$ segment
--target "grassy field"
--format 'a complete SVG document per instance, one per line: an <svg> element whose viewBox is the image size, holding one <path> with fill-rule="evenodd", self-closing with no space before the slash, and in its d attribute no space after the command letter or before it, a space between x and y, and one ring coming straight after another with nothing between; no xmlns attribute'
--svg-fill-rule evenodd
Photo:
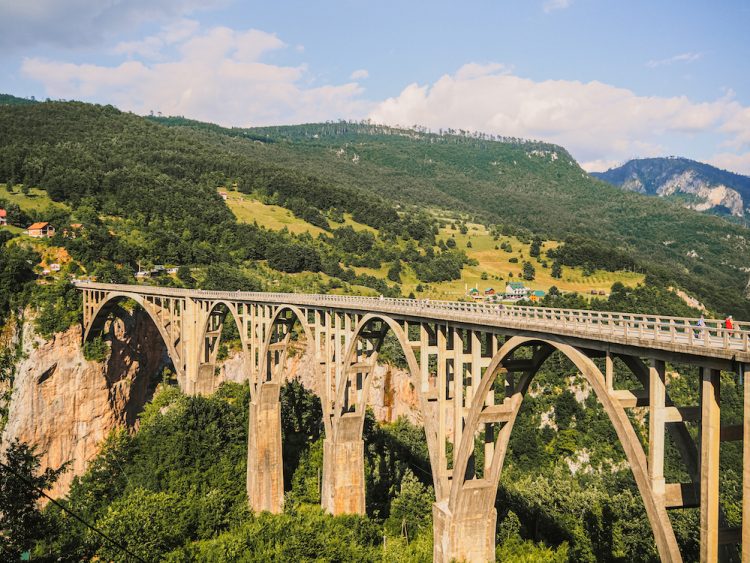
<svg viewBox="0 0 750 563"><path fill-rule="evenodd" d="M427 284L419 281L411 268L406 268L402 276L402 292L407 295L413 291L415 295L439 299L455 299L466 296L468 290L475 287L482 291L492 287L498 292L503 292L508 281L523 281L527 287L546 291L554 285L564 292L576 292L590 295L591 290L608 292L611 286L616 280L631 287L643 281L644 275L631 272L610 272L597 270L590 276L585 276L580 268L563 267L562 279L551 278L551 259L546 258L546 252L560 244L554 241L545 241L539 259L529 257L530 244L524 244L514 237L500 237L496 242L484 225L468 224L468 232L464 234L449 228L441 229L437 240L453 238L456 242L456 248L464 250L469 257L477 261L479 265L463 267L461 280ZM522 279L523 261L531 261L536 271L535 280L527 282ZM355 271L385 278L389 266L385 265L379 269L355 268ZM507 252L499 248L503 242L511 243L512 253ZM542 266L541 261L547 261L547 269ZM424 292L415 291L420 284ZM482 273L487 273L487 280L482 279ZM517 258L517 263L510 262L510 258ZM466 246L471 241L471 247Z"/></svg>
<svg viewBox="0 0 750 563"><path fill-rule="evenodd" d="M14 192L9 191L6 184L0 184L0 198L15 204L19 206L24 212L40 211L50 206L55 206L64 207L63 205L53 202L48 196L46 191L36 188L31 188L28 195L23 195L17 185Z"/></svg>
<svg viewBox="0 0 750 563"><path fill-rule="evenodd" d="M234 191L227 191L227 205L240 222L251 223L255 222L272 230L280 230L286 227L291 233L298 234L308 232L314 237L326 231L294 216L292 212L285 208L275 205L267 205L249 195ZM357 231L366 230L377 234L377 230L371 227L354 221L349 214L345 214L343 225L329 221L329 225L334 229L346 225L352 226Z"/></svg>

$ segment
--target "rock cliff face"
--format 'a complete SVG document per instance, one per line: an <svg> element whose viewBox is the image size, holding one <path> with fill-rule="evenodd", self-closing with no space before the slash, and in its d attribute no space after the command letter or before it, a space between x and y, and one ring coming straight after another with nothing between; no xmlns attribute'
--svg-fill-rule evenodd
<svg viewBox="0 0 750 563"><path fill-rule="evenodd" d="M69 470L62 475L51 494L58 496L66 493L75 475L83 473L88 462L97 454L101 442L114 427L133 426L142 407L151 396L167 359L164 346L155 327L147 317L137 313L111 324L112 352L106 363L86 361L81 346L81 328L76 326L50 340L44 340L34 332L32 323L28 322L23 325L23 358L17 367L10 403L8 421L0 441L0 447L12 440L17 439L35 446L42 455L42 467L56 467L69 462Z"/></svg>
<svg viewBox="0 0 750 563"><path fill-rule="evenodd" d="M372 408L376 419L381 422L393 422L402 416L418 425L423 423L417 394L410 381L408 372L389 365L378 365L374 373L368 403ZM322 382L314 373L314 363L311 358L300 350L299 352L288 359L285 371L286 380L297 380L307 389L320 397L322 393ZM247 378L240 354L235 354L225 361L221 367L219 376L222 381L244 382Z"/></svg>
<svg viewBox="0 0 750 563"><path fill-rule="evenodd" d="M108 329L112 345L108 359L102 363L85 360L81 344L81 329L77 326L46 341L33 331L33 323L27 321L22 328L22 333L6 334L6 343L21 338L23 358L17 366L10 402L8 422L0 439L0 452L6 444L15 439L34 445L42 455L42 468L59 466L69 462L69 470L63 474L51 493L54 497L66 494L74 477L83 473L89 461L96 455L103 440L114 427L136 427L138 414L152 395L164 369L170 362L157 328L146 315L137 312L112 322ZM378 420L391 423L403 415L416 424L422 423L417 396L406 371L382 365L375 370L369 402ZM321 396L321 381L314 376L312 359L300 350L289 357L285 372L288 380L297 379L308 389ZM234 354L221 365L219 372L219 381L243 382L248 378L240 354Z"/></svg>
<svg viewBox="0 0 750 563"><path fill-rule="evenodd" d="M750 177L744 176L719 169L709 165L687 159L686 158L664 158L637 159L603 173L593 173L594 176L625 189L648 195L676 198L685 206L692 209L730 215L739 218L746 218L750 213Z"/></svg>

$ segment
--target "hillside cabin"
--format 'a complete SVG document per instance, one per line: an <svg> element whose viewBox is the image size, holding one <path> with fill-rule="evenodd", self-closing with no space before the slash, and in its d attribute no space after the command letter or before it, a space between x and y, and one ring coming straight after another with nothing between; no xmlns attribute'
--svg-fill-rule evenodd
<svg viewBox="0 0 750 563"><path fill-rule="evenodd" d="M219 194L221 198L225 201L227 201L228 197L228 193L224 191L220 191Z"/></svg>
<svg viewBox="0 0 750 563"><path fill-rule="evenodd" d="M0 226L6 226L7 224L7 211L4 209L0 208Z"/></svg>
<svg viewBox="0 0 750 563"><path fill-rule="evenodd" d="M541 290L535 290L530 293L529 298L532 302L537 302L541 301L544 297L545 296L545 292Z"/></svg>
<svg viewBox="0 0 750 563"><path fill-rule="evenodd" d="M529 293L530 289L524 286L524 284L520 282L510 282L506 285L505 292L505 297L508 299L522 299L527 297Z"/></svg>
<svg viewBox="0 0 750 563"><path fill-rule="evenodd" d="M48 238L53 237L55 233L55 229L47 222L38 222L29 226L27 230L27 234L33 238Z"/></svg>
<svg viewBox="0 0 750 563"><path fill-rule="evenodd" d="M484 291L485 296L490 296L495 295L496 292L495 291L493 288L489 288Z"/></svg>

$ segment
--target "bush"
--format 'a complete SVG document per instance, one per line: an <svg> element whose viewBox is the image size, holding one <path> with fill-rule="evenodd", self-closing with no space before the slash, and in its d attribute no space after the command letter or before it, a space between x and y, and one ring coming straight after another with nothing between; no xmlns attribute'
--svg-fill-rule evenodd
<svg viewBox="0 0 750 563"><path fill-rule="evenodd" d="M106 342L103 340L101 336L98 336L93 339L84 343L83 352L85 359L89 361L100 362L104 361L107 357L110 351L110 349Z"/></svg>

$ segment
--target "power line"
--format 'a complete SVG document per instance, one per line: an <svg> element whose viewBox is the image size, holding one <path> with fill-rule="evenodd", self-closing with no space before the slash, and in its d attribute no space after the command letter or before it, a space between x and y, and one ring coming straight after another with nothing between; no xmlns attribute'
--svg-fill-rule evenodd
<svg viewBox="0 0 750 563"><path fill-rule="evenodd" d="M13 468L1 461L0 465L6 469L29 487L47 499L56 506L92 531L97 534L129 556L142 563L147 563L144 559L128 550L125 546L119 543L101 531L67 508L62 504L48 495L41 489L35 485L22 475L16 472Z"/></svg>

